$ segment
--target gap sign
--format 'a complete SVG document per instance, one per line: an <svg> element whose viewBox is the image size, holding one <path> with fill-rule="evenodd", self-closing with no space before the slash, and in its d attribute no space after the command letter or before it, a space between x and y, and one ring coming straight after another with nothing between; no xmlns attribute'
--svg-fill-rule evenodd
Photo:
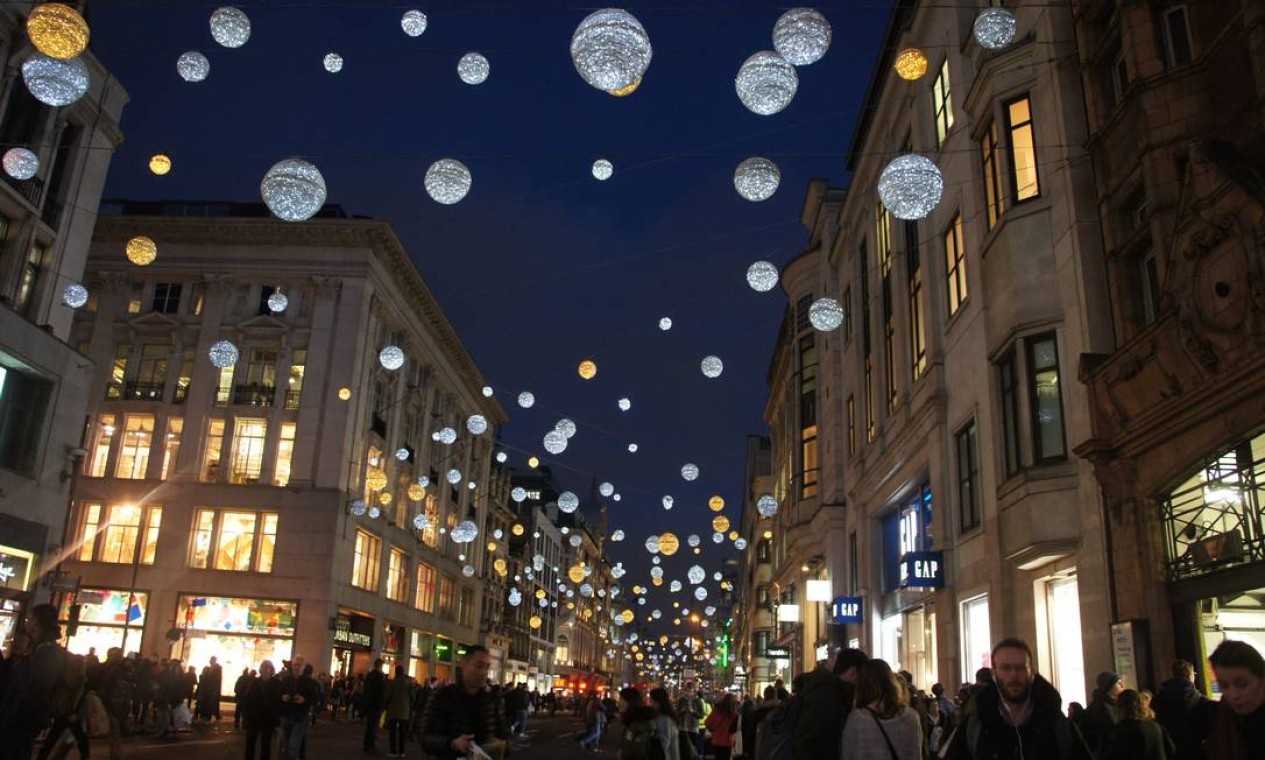
<svg viewBox="0 0 1265 760"><path fill-rule="evenodd" d="M909 552L902 556L900 566L900 586L907 588L931 588L936 589L944 587L944 563L943 552Z"/></svg>
<svg viewBox="0 0 1265 760"><path fill-rule="evenodd" d="M841 596L834 599L831 604L831 620L837 624L862 624L862 597L845 597Z"/></svg>

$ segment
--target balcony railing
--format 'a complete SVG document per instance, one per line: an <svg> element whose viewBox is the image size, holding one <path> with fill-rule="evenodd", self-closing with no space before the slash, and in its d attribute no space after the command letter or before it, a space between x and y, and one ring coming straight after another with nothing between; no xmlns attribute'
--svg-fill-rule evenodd
<svg viewBox="0 0 1265 760"><path fill-rule="evenodd" d="M266 406L273 406L275 395L275 386L249 384L245 385L235 385L233 400L233 405Z"/></svg>
<svg viewBox="0 0 1265 760"><path fill-rule="evenodd" d="M124 391L124 398L128 400L161 401L163 396L164 384L160 383L148 382L130 381L126 383Z"/></svg>

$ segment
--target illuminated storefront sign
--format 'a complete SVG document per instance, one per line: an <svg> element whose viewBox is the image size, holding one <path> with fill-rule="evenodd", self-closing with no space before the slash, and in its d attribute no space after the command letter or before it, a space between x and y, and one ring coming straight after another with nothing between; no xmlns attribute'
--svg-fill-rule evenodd
<svg viewBox="0 0 1265 760"><path fill-rule="evenodd" d="M767 648L765 656L770 659L789 659L791 656L790 647L777 647L771 646Z"/></svg>
<svg viewBox="0 0 1265 760"><path fill-rule="evenodd" d="M848 597L842 596L834 599L831 604L831 621L837 624L859 624L863 622L862 597Z"/></svg>
<svg viewBox="0 0 1265 760"><path fill-rule="evenodd" d="M18 549L0 545L0 588L17 591L25 591L29 589L31 571L35 554Z"/></svg>
<svg viewBox="0 0 1265 760"><path fill-rule="evenodd" d="M347 648L372 649L373 645L373 619L360 616L351 616L344 614L338 614L335 620L334 637L335 644L343 644Z"/></svg>
<svg viewBox="0 0 1265 760"><path fill-rule="evenodd" d="M944 588L944 563L943 552L911 552L904 555L901 560L900 573L900 586L907 588Z"/></svg>

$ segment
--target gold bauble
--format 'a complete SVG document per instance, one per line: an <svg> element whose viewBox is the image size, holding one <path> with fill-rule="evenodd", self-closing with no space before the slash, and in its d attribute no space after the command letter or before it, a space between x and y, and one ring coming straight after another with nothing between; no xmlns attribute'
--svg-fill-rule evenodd
<svg viewBox="0 0 1265 760"><path fill-rule="evenodd" d="M425 496L425 488L420 483L414 482L409 484L406 494L409 499L413 501L419 501Z"/></svg>
<svg viewBox="0 0 1265 760"><path fill-rule="evenodd" d="M652 582L656 587L663 585L663 578L659 577L660 578L652 578Z"/></svg>
<svg viewBox="0 0 1265 760"><path fill-rule="evenodd" d="M729 531L728 537L730 541L736 541L739 537L740 534L735 530Z"/></svg>
<svg viewBox="0 0 1265 760"><path fill-rule="evenodd" d="M680 547L680 542L677 536L671 532L665 532L659 538L659 553L668 556L674 555Z"/></svg>
<svg viewBox="0 0 1265 760"><path fill-rule="evenodd" d="M495 541L489 541L486 546L486 548L489 553L497 551L498 546Z"/></svg>
<svg viewBox="0 0 1265 760"><path fill-rule="evenodd" d="M136 236L129 240L124 248L128 260L139 266L145 266L153 262L157 256L157 245L151 238L144 236Z"/></svg>
<svg viewBox="0 0 1265 760"><path fill-rule="evenodd" d="M27 34L35 48L48 57L62 60L71 59L83 53L88 44L90 31L87 23L77 10L64 4L50 2L36 6L29 14L26 24Z"/></svg>
<svg viewBox="0 0 1265 760"><path fill-rule="evenodd" d="M388 491L384 491L379 494L378 499L379 503L383 506L388 506L392 502L393 498L392 494Z"/></svg>
<svg viewBox="0 0 1265 760"><path fill-rule="evenodd" d="M511 533L515 536L520 536L524 535L525 529L523 525L519 523L515 523L511 529Z"/></svg>
<svg viewBox="0 0 1265 760"><path fill-rule="evenodd" d="M350 399L352 395L352 390L348 387L345 386L340 388L337 393L339 400L346 401Z"/></svg>
<svg viewBox="0 0 1265 760"><path fill-rule="evenodd" d="M629 608L623 611L621 616L625 623L630 623L634 621L635 615Z"/></svg>
<svg viewBox="0 0 1265 760"><path fill-rule="evenodd" d="M919 48L908 48L901 51L897 56L894 63L895 72L903 79L909 81L914 81L920 79L926 74L928 67L928 61L926 56Z"/></svg>
<svg viewBox="0 0 1265 760"><path fill-rule="evenodd" d="M542 619L537 615L532 615L529 621L529 626L533 629L539 629L542 623Z"/></svg>
<svg viewBox="0 0 1265 760"><path fill-rule="evenodd" d="M712 526L715 532L722 533L726 532L730 526L730 521L725 515L717 515L712 521Z"/></svg>
<svg viewBox="0 0 1265 760"><path fill-rule="evenodd" d="M725 505L724 499L719 495L714 495L709 499L708 506L714 512L718 512L722 511Z"/></svg>
<svg viewBox="0 0 1265 760"><path fill-rule="evenodd" d="M376 468L371 468L366 472L365 479L365 484L368 489L372 491L378 491L385 487L388 482L387 474L382 469Z"/></svg>
<svg viewBox="0 0 1265 760"><path fill-rule="evenodd" d="M500 576L505 577L508 572L508 564L504 558L497 558L493 565L495 570Z"/></svg>
<svg viewBox="0 0 1265 760"><path fill-rule="evenodd" d="M587 359L578 364L578 373L580 377L586 380L591 380L597 373L597 366L594 361Z"/></svg>
<svg viewBox="0 0 1265 760"><path fill-rule="evenodd" d="M534 469L539 466L539 460L536 456L532 456L528 458L527 463L529 467Z"/></svg>
<svg viewBox="0 0 1265 760"><path fill-rule="evenodd" d="M535 595L537 599L542 599L546 597L546 591L543 589L536 589Z"/></svg>
<svg viewBox="0 0 1265 760"><path fill-rule="evenodd" d="M582 564L574 564L568 571L568 578L574 583L581 583L585 577L584 568Z"/></svg>
<svg viewBox="0 0 1265 760"><path fill-rule="evenodd" d="M168 174L172 168L172 161L166 154L156 154L150 159L149 168L154 175L161 176Z"/></svg>

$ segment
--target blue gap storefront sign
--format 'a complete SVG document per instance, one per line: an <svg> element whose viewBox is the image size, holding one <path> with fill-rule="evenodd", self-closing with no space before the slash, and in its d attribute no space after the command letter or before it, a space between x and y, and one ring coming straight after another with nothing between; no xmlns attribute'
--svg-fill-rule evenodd
<svg viewBox="0 0 1265 760"><path fill-rule="evenodd" d="M845 597L841 596L834 599L831 604L831 621L836 624L859 624L863 622L862 597Z"/></svg>
<svg viewBox="0 0 1265 760"><path fill-rule="evenodd" d="M901 586L905 588L923 588L938 589L944 587L944 565L943 552L911 552L903 556L901 562Z"/></svg>
<svg viewBox="0 0 1265 760"><path fill-rule="evenodd" d="M884 519L882 533L883 545L884 591L891 592L903 588L939 588L943 586L944 568L942 553L932 551L932 494L929 484L922 484L897 512ZM920 556L932 554L939 556L934 575L938 576L938 584L932 585L929 579L921 577L928 573L929 565L920 565L916 568L906 563L907 559L917 561Z"/></svg>

